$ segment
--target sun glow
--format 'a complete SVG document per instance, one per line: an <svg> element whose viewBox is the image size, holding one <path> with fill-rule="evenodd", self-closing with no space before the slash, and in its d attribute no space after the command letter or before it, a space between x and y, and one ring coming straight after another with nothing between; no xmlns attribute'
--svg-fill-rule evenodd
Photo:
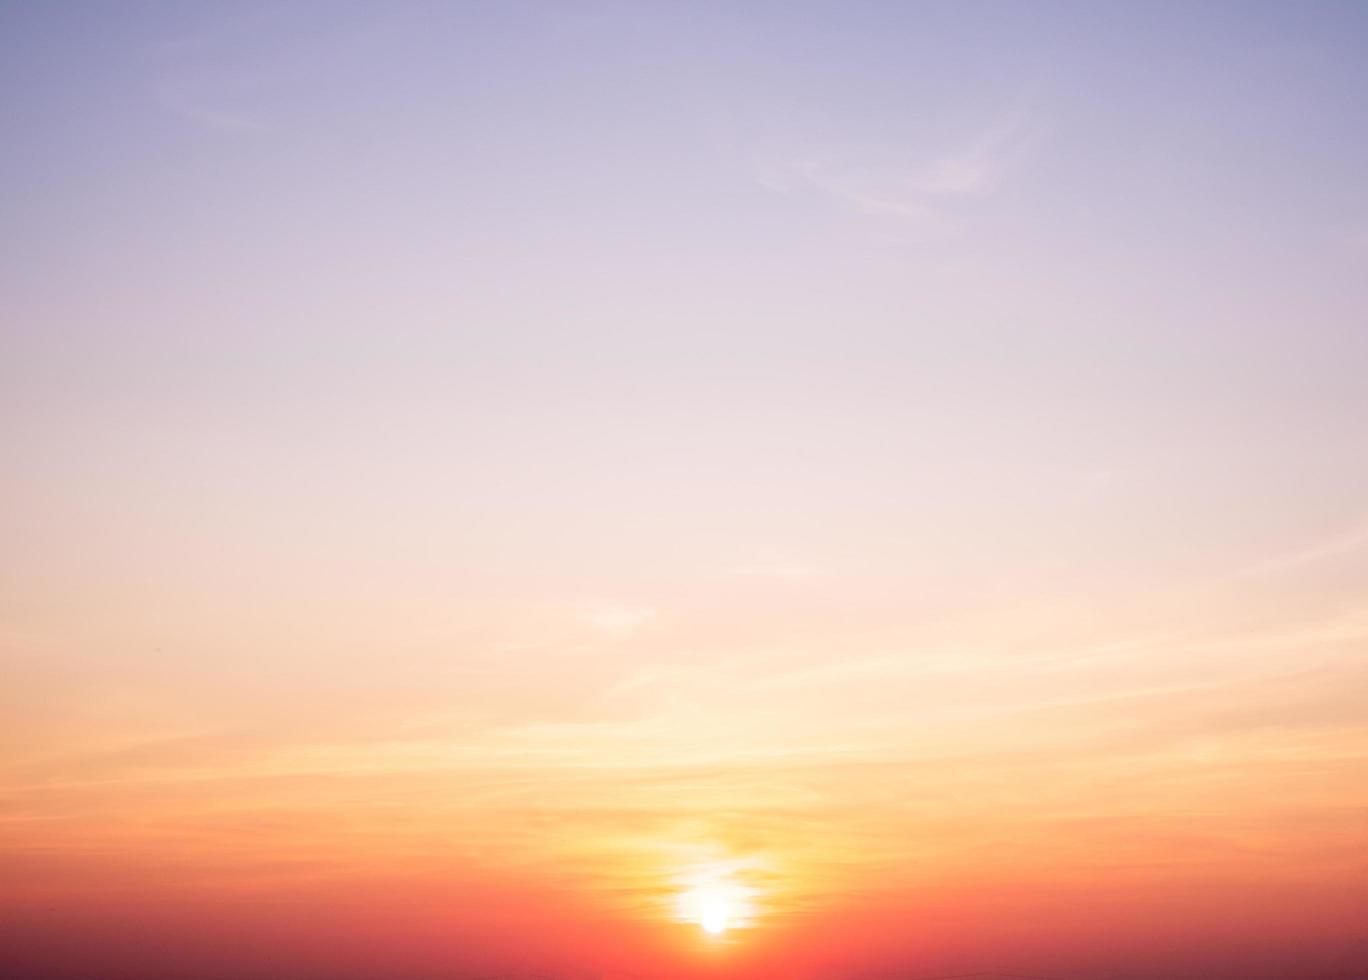
<svg viewBox="0 0 1368 980"><path fill-rule="evenodd" d="M680 920L696 924L709 936L720 936L730 930L749 925L754 913L752 898L754 890L734 880L724 870L692 876L690 887L679 895L678 911Z"/></svg>
<svg viewBox="0 0 1368 980"><path fill-rule="evenodd" d="M731 910L730 905L725 896L718 894L710 894L699 897L699 923L706 933L718 935L726 931L731 917Z"/></svg>

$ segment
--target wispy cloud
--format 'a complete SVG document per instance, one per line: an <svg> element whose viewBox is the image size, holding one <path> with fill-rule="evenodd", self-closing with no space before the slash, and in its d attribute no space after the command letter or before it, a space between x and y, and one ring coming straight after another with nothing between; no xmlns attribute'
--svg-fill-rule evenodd
<svg viewBox="0 0 1368 980"><path fill-rule="evenodd" d="M1006 116L978 134L965 145L933 161L920 172L909 175L907 183L912 191L926 195L983 195L995 190L1008 172L1020 163L1036 130L1026 113L1018 111Z"/></svg>
<svg viewBox="0 0 1368 980"><path fill-rule="evenodd" d="M576 618L581 622L613 638L624 638L635 632L656 616L657 611L653 607L627 605L615 602L602 602L583 605L576 612Z"/></svg>
<svg viewBox="0 0 1368 980"><path fill-rule="evenodd" d="M174 83L167 82L158 86L155 91L155 99L161 107L176 116L204 129L225 133L247 134L263 132L270 128L266 123L250 114L224 106L222 96L216 97L205 90L204 86L182 82Z"/></svg>
<svg viewBox="0 0 1368 980"><path fill-rule="evenodd" d="M1252 563L1228 575L1227 579L1235 580L1261 578L1291 571L1368 549L1368 517L1337 533L1299 548Z"/></svg>
<svg viewBox="0 0 1368 980"><path fill-rule="evenodd" d="M300 69L301 59L284 60L270 55L262 40L291 31L293 15L276 9L244 10L233 8L224 11L190 31L164 39L152 52L160 66L159 77L152 83L152 99L161 109L205 131L233 135L260 133L273 128L267 120L271 94Z"/></svg>
<svg viewBox="0 0 1368 980"><path fill-rule="evenodd" d="M784 194L813 190L869 214L890 216L916 222L930 230L955 231L959 226L946 207L954 198L983 197L995 191L1012 171L1019 167L1040 128L1024 109L1008 113L955 146L930 154L901 147L866 148L842 152L829 150L796 159L755 161L756 178L767 188Z"/></svg>

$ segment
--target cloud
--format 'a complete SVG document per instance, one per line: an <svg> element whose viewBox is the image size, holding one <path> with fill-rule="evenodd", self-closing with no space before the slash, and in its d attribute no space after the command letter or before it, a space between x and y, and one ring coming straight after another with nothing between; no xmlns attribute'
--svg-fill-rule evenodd
<svg viewBox="0 0 1368 980"><path fill-rule="evenodd" d="M1354 553L1368 548L1368 519L1363 519L1339 533L1298 549L1261 560L1237 570L1225 577L1231 580L1258 578L1293 571L1303 567Z"/></svg>
<svg viewBox="0 0 1368 980"><path fill-rule="evenodd" d="M762 185L778 193L790 194L804 190L815 191L871 215L887 215L916 223L930 230L954 232L960 227L945 209L952 200L990 195L1021 162L1038 129L1026 112L1020 110L1008 113L957 146L936 154L920 154L902 147L836 152L827 151L788 161L756 160L755 177Z"/></svg>
<svg viewBox="0 0 1368 980"><path fill-rule="evenodd" d="M225 9L192 31L166 38L152 51L162 69L151 90L151 98L163 110L196 127L214 133L242 136L269 131L274 128L268 120L281 84L297 77L304 64L298 59L287 62L272 56L262 42L263 37L276 37L291 30L293 15L285 11Z"/></svg>
<svg viewBox="0 0 1368 980"><path fill-rule="evenodd" d="M226 133L239 134L258 133L270 129L265 123L254 117L237 110L224 108L221 104L223 95L216 97L205 90L204 86L181 83L164 83L156 88L155 97L158 104L169 112L204 129Z"/></svg>
<svg viewBox="0 0 1368 980"><path fill-rule="evenodd" d="M982 195L994 191L1006 174L1020 162L1029 141L1034 135L1033 128L1024 112L1010 114L979 134L964 146L935 160L919 174L910 175L909 186L919 193L930 195Z"/></svg>
<svg viewBox="0 0 1368 980"><path fill-rule="evenodd" d="M606 602L581 606L576 613L576 619L613 638L624 638L635 632L648 621L656 616L656 610L650 607L630 606L614 602Z"/></svg>

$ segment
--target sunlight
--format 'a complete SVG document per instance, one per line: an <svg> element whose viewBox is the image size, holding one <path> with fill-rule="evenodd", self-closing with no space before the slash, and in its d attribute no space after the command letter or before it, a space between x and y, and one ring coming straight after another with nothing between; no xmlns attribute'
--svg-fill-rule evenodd
<svg viewBox="0 0 1368 980"><path fill-rule="evenodd" d="M678 916L680 920L696 924L710 936L720 936L733 929L749 926L755 911L753 901L755 890L735 880L731 875L732 868L714 867L698 870L687 876L686 889L678 897Z"/></svg>
<svg viewBox="0 0 1368 980"><path fill-rule="evenodd" d="M704 930L710 934L719 935L727 929L731 915L730 903L725 895L718 893L711 893L698 896L699 916L699 923Z"/></svg>

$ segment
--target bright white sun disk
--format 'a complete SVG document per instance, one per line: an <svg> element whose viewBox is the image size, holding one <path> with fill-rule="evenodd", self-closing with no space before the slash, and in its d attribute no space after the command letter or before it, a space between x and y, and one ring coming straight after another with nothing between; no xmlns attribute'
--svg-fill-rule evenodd
<svg viewBox="0 0 1368 980"><path fill-rule="evenodd" d="M728 925L730 917L730 908L725 898L719 895L703 896L700 903L699 923L706 933L717 935L725 931Z"/></svg>
<svg viewBox="0 0 1368 980"><path fill-rule="evenodd" d="M696 924L709 935L718 936L730 929L744 924L748 916L749 904L746 897L746 891L731 881L705 881L680 895L680 918Z"/></svg>

